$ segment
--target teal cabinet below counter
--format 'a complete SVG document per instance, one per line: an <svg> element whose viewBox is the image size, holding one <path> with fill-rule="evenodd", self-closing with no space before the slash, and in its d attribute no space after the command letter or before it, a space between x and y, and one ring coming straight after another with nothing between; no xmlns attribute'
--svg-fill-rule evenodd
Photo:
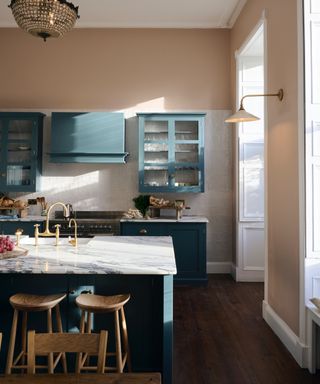
<svg viewBox="0 0 320 384"><path fill-rule="evenodd" d="M193 223L171 222L164 222L160 223L154 222L141 222L125 221L121 223L121 235L126 236L172 236L173 240L176 261L177 273L174 277L175 284L204 284L207 282L206 261L206 223Z"/></svg>
<svg viewBox="0 0 320 384"><path fill-rule="evenodd" d="M35 230L34 225L36 224L40 224L39 230L41 233L43 225L43 221L0 221L0 232L1 234L10 235L14 235L17 229L23 229L23 235L27 235L31 237L34 237L34 232Z"/></svg>

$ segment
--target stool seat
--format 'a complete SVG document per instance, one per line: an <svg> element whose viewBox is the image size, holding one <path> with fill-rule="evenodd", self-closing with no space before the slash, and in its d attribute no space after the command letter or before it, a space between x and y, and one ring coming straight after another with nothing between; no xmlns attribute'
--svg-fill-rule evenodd
<svg viewBox="0 0 320 384"><path fill-rule="evenodd" d="M45 311L53 308L63 300L66 296L66 294L41 295L26 294L19 293L10 297L10 303L14 309L27 312L32 311L32 312L41 311Z"/></svg>
<svg viewBox="0 0 320 384"><path fill-rule="evenodd" d="M109 296L104 296L92 294L80 294L76 299L76 303L82 310L91 312L96 313L101 312L99 313L113 312L118 310L124 306L128 302L130 298L130 294L124 294Z"/></svg>

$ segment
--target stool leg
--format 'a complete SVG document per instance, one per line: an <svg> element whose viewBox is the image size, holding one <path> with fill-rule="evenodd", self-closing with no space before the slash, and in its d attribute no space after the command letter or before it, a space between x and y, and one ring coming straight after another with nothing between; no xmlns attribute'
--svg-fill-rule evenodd
<svg viewBox="0 0 320 384"><path fill-rule="evenodd" d="M86 312L83 310L81 310L81 316L79 330L80 333L85 333L85 322ZM82 353L78 353L77 355L76 362L76 372L77 374L80 373L82 366Z"/></svg>
<svg viewBox="0 0 320 384"><path fill-rule="evenodd" d="M50 307L47 311L47 329L48 333L52 333L52 311ZM49 353L48 356L48 372L49 374L53 374L53 353Z"/></svg>
<svg viewBox="0 0 320 384"><path fill-rule="evenodd" d="M55 308L56 308L56 314L57 328L59 333L63 333L63 331L61 317L59 305L58 303ZM66 354L64 353L62 353L62 364L64 373L67 373L67 367Z"/></svg>
<svg viewBox="0 0 320 384"><path fill-rule="evenodd" d="M126 361L129 373L130 372L132 372L131 357L129 344L128 339L128 335L126 321L124 310L124 309L122 306L120 310L121 316L121 326L123 338L124 347L124 351L126 354Z"/></svg>
<svg viewBox="0 0 320 384"><path fill-rule="evenodd" d="M25 358L27 351L26 344L27 346L27 312L23 312L22 327L22 351L23 353L21 362L23 366L25 363Z"/></svg>
<svg viewBox="0 0 320 384"><path fill-rule="evenodd" d="M6 375L11 374L11 370L13 361L14 351L16 336L17 325L18 319L18 310L16 309L15 308L14 312L11 330L10 337L10 339L8 351L6 368L5 373L8 374Z"/></svg>
<svg viewBox="0 0 320 384"><path fill-rule="evenodd" d="M87 333L91 334L92 330L92 313L88 311L87 314ZM85 355L87 356L85 363L85 366L89 366L90 364L90 357L89 355Z"/></svg>
<svg viewBox="0 0 320 384"><path fill-rule="evenodd" d="M115 333L116 353L116 362L117 372L122 373L123 370L122 365L122 360L121 341L120 331L119 318L119 310L117 310L114 312L115 322Z"/></svg>

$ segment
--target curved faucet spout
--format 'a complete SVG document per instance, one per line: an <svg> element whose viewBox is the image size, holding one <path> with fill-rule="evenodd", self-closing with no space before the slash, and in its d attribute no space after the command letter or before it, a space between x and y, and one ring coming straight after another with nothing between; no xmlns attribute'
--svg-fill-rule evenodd
<svg viewBox="0 0 320 384"><path fill-rule="evenodd" d="M71 244L76 247L77 245L77 223L75 219L73 218L69 220L69 224L68 226L70 229L73 222L74 226L74 230L75 228L74 235L74 239L70 239L69 242Z"/></svg>
<svg viewBox="0 0 320 384"><path fill-rule="evenodd" d="M64 211L64 215L67 216L68 212L68 208L67 207L64 203L60 202L56 202L50 206L47 212L46 219L45 231L41 233L38 234L38 236L48 237L52 236L56 236L56 233L54 233L50 232L49 227L50 214L52 210L54 207L59 205L63 207Z"/></svg>

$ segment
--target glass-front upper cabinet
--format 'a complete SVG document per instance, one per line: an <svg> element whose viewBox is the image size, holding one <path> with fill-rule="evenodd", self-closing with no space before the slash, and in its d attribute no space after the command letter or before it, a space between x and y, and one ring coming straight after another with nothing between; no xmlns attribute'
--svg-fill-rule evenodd
<svg viewBox="0 0 320 384"><path fill-rule="evenodd" d="M27 191L31 192L36 191L38 177L41 171L42 155L42 144L43 122L44 115L39 113L3 113L0 113L0 154L1 158L0 181L0 190L4 192L11 191Z"/></svg>
<svg viewBox="0 0 320 384"><path fill-rule="evenodd" d="M181 114L155 113L138 113L139 121L139 192L204 192L204 125L205 113L185 113Z"/></svg>

